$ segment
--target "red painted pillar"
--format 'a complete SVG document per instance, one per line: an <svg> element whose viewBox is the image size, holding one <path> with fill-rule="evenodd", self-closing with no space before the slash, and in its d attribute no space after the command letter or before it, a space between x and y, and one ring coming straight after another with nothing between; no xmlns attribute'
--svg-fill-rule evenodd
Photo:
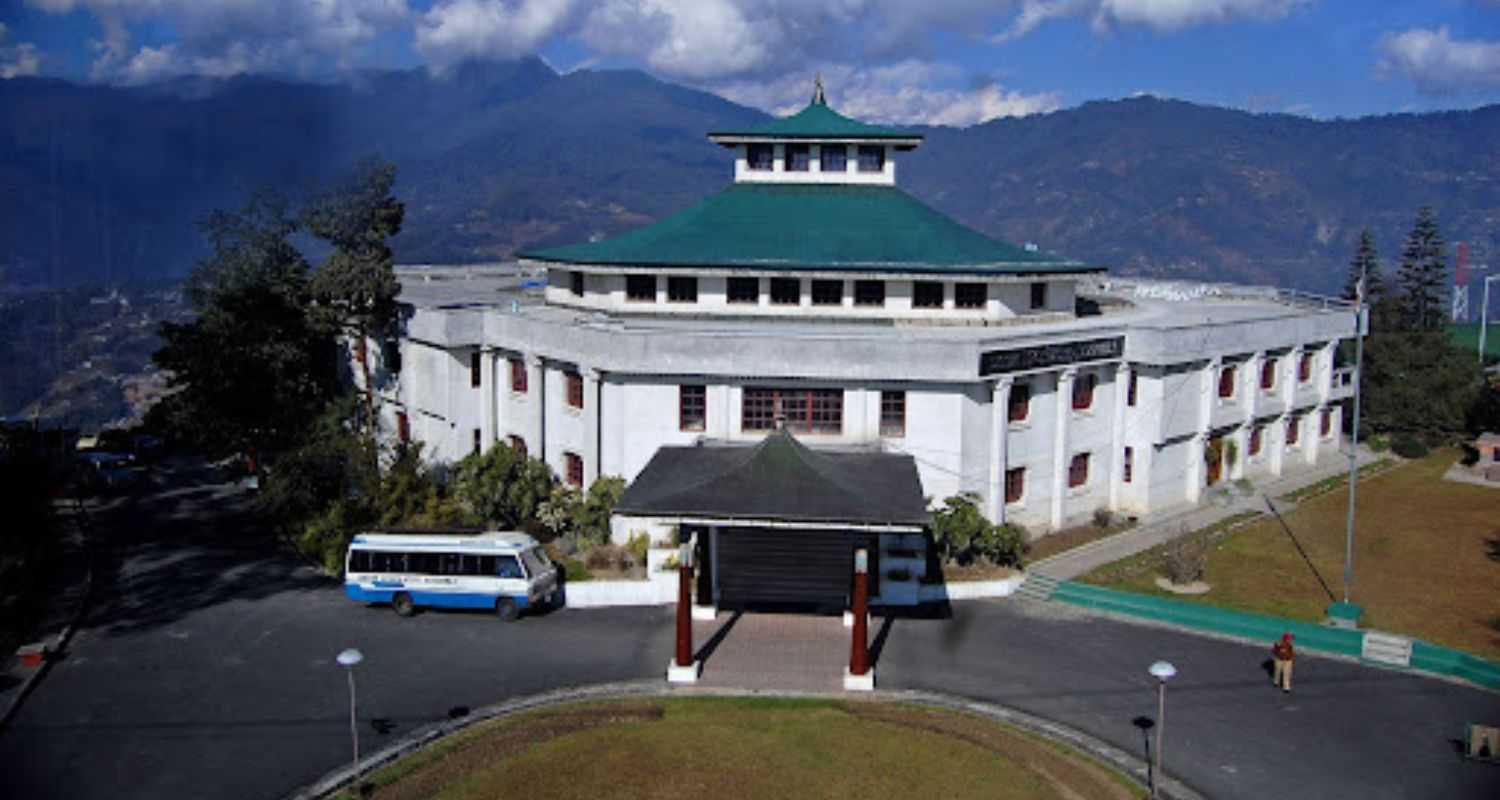
<svg viewBox="0 0 1500 800"><path fill-rule="evenodd" d="M855 567L852 609L853 620L852 633L852 642L849 671L851 675L862 676L868 672L868 648L867 631L868 601L867 597L868 589L867 579L868 559L867 551L862 548L855 551Z"/></svg>
<svg viewBox="0 0 1500 800"><path fill-rule="evenodd" d="M675 664L679 667L690 667L693 663L691 610L691 589L693 574L690 544L684 544L680 550L679 589L676 613L676 645Z"/></svg>

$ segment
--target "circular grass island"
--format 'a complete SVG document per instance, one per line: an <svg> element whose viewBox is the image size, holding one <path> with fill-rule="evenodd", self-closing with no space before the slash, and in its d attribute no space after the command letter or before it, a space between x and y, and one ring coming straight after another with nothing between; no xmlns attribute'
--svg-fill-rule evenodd
<svg viewBox="0 0 1500 800"><path fill-rule="evenodd" d="M868 701L730 697L673 697L572 703L503 717L478 724L409 755L368 777L364 795L384 800L525 798L743 800L813 797L884 797L1089 800L1142 797L1143 789L1122 774L1071 749L983 717L911 704Z"/></svg>

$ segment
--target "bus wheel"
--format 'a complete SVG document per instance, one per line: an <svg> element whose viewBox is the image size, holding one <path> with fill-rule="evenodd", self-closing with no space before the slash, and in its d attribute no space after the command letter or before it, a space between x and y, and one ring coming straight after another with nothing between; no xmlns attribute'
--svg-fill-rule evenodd
<svg viewBox="0 0 1500 800"><path fill-rule="evenodd" d="M397 593L392 599L392 607L399 616L404 617L409 617L413 615L415 610L414 604L409 594L404 593Z"/></svg>
<svg viewBox="0 0 1500 800"><path fill-rule="evenodd" d="M500 598L496 603L495 610L498 617L502 620L508 622L515 621L518 616L518 608L515 602L509 598Z"/></svg>

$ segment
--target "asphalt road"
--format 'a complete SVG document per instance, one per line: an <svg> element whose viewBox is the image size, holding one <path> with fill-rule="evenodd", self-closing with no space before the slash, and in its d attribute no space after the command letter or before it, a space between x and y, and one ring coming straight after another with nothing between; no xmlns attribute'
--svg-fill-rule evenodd
<svg viewBox="0 0 1500 800"><path fill-rule="evenodd" d="M347 761L347 684L333 656L347 646L359 647L367 657L358 674L363 747L370 751L433 720L509 698L565 686L659 677L672 650L671 607L557 612L508 625L482 613L431 612L408 619L345 600L336 584L299 563L254 525L235 491L190 481L188 486L117 504L99 515L105 560L92 613L69 648L0 739L0 798L276 798ZM1091 616L1050 605L1002 601L959 604L951 620L894 620L879 645L878 676L882 687L925 689L989 700L1069 724L1122 747L1143 753L1142 732L1131 721L1155 715L1155 686L1145 667L1159 657L1174 661L1181 673L1169 687L1166 770L1212 797L1492 798L1500 795L1500 767L1462 762L1453 745L1466 721L1500 721L1500 694L1315 657L1299 660L1294 695L1275 693L1260 665L1265 649Z"/></svg>

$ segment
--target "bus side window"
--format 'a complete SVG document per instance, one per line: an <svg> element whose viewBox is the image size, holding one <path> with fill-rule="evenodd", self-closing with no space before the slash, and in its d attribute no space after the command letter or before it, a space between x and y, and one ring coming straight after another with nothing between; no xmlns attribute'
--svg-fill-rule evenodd
<svg viewBox="0 0 1500 800"><path fill-rule="evenodd" d="M408 573L430 575L439 573L439 559L436 553L409 553L406 558Z"/></svg>
<svg viewBox="0 0 1500 800"><path fill-rule="evenodd" d="M439 555L440 567L439 574L455 576L464 574L463 566L462 562L464 558L461 554L453 553L444 553Z"/></svg>
<svg viewBox="0 0 1500 800"><path fill-rule="evenodd" d="M478 562L477 571L473 574L485 576L493 576L497 574L497 566L496 557L492 555L483 555L477 556Z"/></svg>
<svg viewBox="0 0 1500 800"><path fill-rule="evenodd" d="M497 563L496 576L502 578L525 578L519 563L515 556L506 555L497 557Z"/></svg>
<svg viewBox="0 0 1500 800"><path fill-rule="evenodd" d="M370 572L370 554L368 551L356 550L351 553L349 567L349 572Z"/></svg>
<svg viewBox="0 0 1500 800"><path fill-rule="evenodd" d="M404 554L398 553L376 551L371 553L371 571L378 572L392 573L405 571Z"/></svg>

